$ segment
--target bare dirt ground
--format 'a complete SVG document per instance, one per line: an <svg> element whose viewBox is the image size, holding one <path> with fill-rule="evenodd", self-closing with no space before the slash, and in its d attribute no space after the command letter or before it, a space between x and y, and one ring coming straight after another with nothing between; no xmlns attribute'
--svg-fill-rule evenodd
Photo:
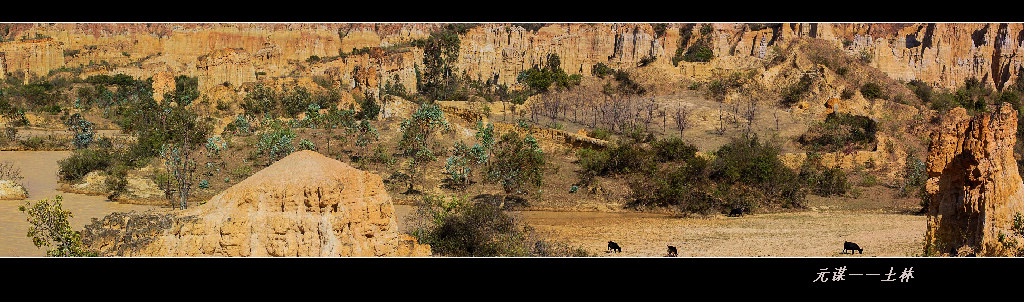
<svg viewBox="0 0 1024 302"><path fill-rule="evenodd" d="M810 197L806 208L797 211L748 215L741 217L727 217L723 215L684 218L662 213L616 212L526 211L516 211L517 216L547 239L581 247L598 257L663 257L669 245L677 247L680 257L911 257L920 255L926 222L925 216L912 214L917 200L892 198L890 190L880 186L867 188L861 198L838 197L834 198ZM844 240L858 243L864 250L863 254L842 254ZM396 207L401 230L404 218L414 212L414 206L401 205ZM622 253L606 253L607 241L614 241L622 247Z"/></svg>

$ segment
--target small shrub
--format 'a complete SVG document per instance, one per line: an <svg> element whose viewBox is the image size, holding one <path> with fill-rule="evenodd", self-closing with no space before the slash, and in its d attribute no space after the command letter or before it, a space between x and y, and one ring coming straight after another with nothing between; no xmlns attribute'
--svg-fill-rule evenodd
<svg viewBox="0 0 1024 302"><path fill-rule="evenodd" d="M441 255L466 257L523 256L526 250L523 245L525 237L522 231L513 219L492 204L482 202L467 204L463 200L456 198L449 200L438 197L428 197L424 208L430 211L424 214L431 223L412 232L421 242L430 244L433 251Z"/></svg>
<svg viewBox="0 0 1024 302"><path fill-rule="evenodd" d="M870 187L875 186L879 184L879 180L878 179L875 175L872 175L868 174L870 175L865 175L859 185L865 187Z"/></svg>
<svg viewBox="0 0 1024 302"><path fill-rule="evenodd" d="M836 167L829 168L822 165L819 155L811 153L806 159L800 170L800 178L806 181L813 192L817 195L825 197L836 195L844 195L850 190L850 186L848 182L845 174L840 168Z"/></svg>
<svg viewBox="0 0 1024 302"><path fill-rule="evenodd" d="M317 149L314 143L304 138L300 140L298 150L309 150L316 151Z"/></svg>
<svg viewBox="0 0 1024 302"><path fill-rule="evenodd" d="M696 147L683 141L680 137L673 136L667 139L655 141L652 145L656 160L663 162L668 162L680 160L686 161L695 156L697 149Z"/></svg>
<svg viewBox="0 0 1024 302"><path fill-rule="evenodd" d="M17 208L28 215L27 220L30 224L27 236L32 238L33 244L38 248L55 245L53 249L47 250L46 255L50 257L73 257L98 256L93 252L86 250L82 245L82 237L80 232L73 230L69 221L73 216L72 212L62 209L62 197L58 194L52 202L46 199L38 201L34 204L27 202Z"/></svg>
<svg viewBox="0 0 1024 302"><path fill-rule="evenodd" d="M604 64L599 62L594 65L591 71L592 75L596 76L603 79L606 76L613 74L615 71L614 69Z"/></svg>
<svg viewBox="0 0 1024 302"><path fill-rule="evenodd" d="M59 170L58 174L62 180L72 182L77 181L90 172L97 170L104 170L111 165L114 160L114 156L108 150L104 149L97 150L91 149L78 149L73 152L71 156L65 159L58 161Z"/></svg>
<svg viewBox="0 0 1024 302"><path fill-rule="evenodd" d="M868 99L884 98L881 86L875 83L865 83L860 89L861 95Z"/></svg>
<svg viewBox="0 0 1024 302"><path fill-rule="evenodd" d="M873 120L865 116L859 116L846 113L830 113L822 123L815 127L808 129L808 131L800 136L797 141L813 151L826 152L835 152L849 148L864 149L871 149L876 141L877 123Z"/></svg>
<svg viewBox="0 0 1024 302"><path fill-rule="evenodd" d="M611 137L611 132L606 129L602 128L596 128L596 129L588 133L588 135L592 138L603 140L607 140Z"/></svg>
<svg viewBox="0 0 1024 302"><path fill-rule="evenodd" d="M297 136L290 128L283 127L275 124L275 128L262 134L256 146L256 153L263 156L266 160L268 165L295 151L295 148L292 142Z"/></svg>

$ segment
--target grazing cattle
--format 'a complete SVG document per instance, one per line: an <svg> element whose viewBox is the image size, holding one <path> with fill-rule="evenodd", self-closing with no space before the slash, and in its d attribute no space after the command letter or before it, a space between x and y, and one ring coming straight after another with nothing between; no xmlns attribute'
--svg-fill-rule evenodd
<svg viewBox="0 0 1024 302"><path fill-rule="evenodd" d="M676 247L672 246L668 246L668 251L667 257L677 257L678 253Z"/></svg>
<svg viewBox="0 0 1024 302"><path fill-rule="evenodd" d="M848 249L852 255L854 251L859 251L861 255L862 253L863 255L863 249L859 247L860 246L855 243L854 243L846 241L844 243L844 248L843 253L847 253L846 252Z"/></svg>
<svg viewBox="0 0 1024 302"><path fill-rule="evenodd" d="M608 252L621 252L621 250L620 246L616 243L612 241L609 241L608 244Z"/></svg>
<svg viewBox="0 0 1024 302"><path fill-rule="evenodd" d="M743 215L745 210L742 208L736 208L732 209L728 216L731 217L738 217Z"/></svg>

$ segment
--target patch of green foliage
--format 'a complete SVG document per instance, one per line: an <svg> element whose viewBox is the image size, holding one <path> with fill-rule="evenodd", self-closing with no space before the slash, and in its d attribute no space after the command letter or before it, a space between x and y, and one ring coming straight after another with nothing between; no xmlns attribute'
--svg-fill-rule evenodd
<svg viewBox="0 0 1024 302"><path fill-rule="evenodd" d="M290 154L295 151L295 147L292 141L298 136L290 128L279 123L273 123L268 130L261 134L258 142L256 146L255 155L261 156L265 159L268 166L274 162Z"/></svg>
<svg viewBox="0 0 1024 302"><path fill-rule="evenodd" d="M445 256L462 257L526 257L530 256L551 257L583 257L592 256L582 249L539 239L532 228L523 224L497 206L488 202L469 201L456 197L446 198L435 196L427 196L423 203L418 214L424 221L410 233L421 242L431 245L432 252Z"/></svg>
<svg viewBox="0 0 1024 302"><path fill-rule="evenodd" d="M827 197L835 195L840 196L846 194L851 188L846 175L840 167L825 167L821 161L821 156L815 153L809 153L801 167L799 175L801 179L807 182L813 193L819 196Z"/></svg>
<svg viewBox="0 0 1024 302"><path fill-rule="evenodd" d="M885 98L885 95L880 85L874 82L870 82L862 85L860 89L862 96L868 99L872 99Z"/></svg>
<svg viewBox="0 0 1024 302"><path fill-rule="evenodd" d="M37 248L53 246L54 248L46 251L47 257L96 257L96 253L86 250L82 245L82 238L81 233L72 229L69 219L73 217L72 212L62 209L62 197L58 194L52 202L46 199L38 201L34 204L27 202L17 208L28 215L27 221L30 225L28 231L27 236L31 238Z"/></svg>
<svg viewBox="0 0 1024 302"><path fill-rule="evenodd" d="M834 112L828 115L825 120L816 126L809 128L807 132L800 136L797 141L811 150L821 152L832 152L856 149L867 150L873 149L873 145L876 141L877 129L877 122L868 117Z"/></svg>
<svg viewBox="0 0 1024 302"><path fill-rule="evenodd" d="M808 95L813 84L813 79L809 76L805 74L800 79L798 82L784 88L781 94L783 103L787 105L791 105L796 103L803 99L807 95Z"/></svg>
<svg viewBox="0 0 1024 302"><path fill-rule="evenodd" d="M534 66L527 70L522 72L517 79L517 81L526 85L536 92L546 92L552 84L562 88L568 88L579 85L582 79L581 75L569 75L561 68L559 55L555 54L549 54L545 66Z"/></svg>
<svg viewBox="0 0 1024 302"><path fill-rule="evenodd" d="M796 171L785 166L779 158L779 148L773 144L762 142L755 137L735 139L715 152L713 157L698 156L696 147L674 137L646 144L621 144L613 148L602 150L583 149L576 154L581 168L581 180L586 184L588 177L622 175L630 180L631 196L627 206L634 208L657 207L672 207L687 213L710 214L716 212L726 213L734 208L754 209L765 206L780 207L801 207L808 190L806 183L800 180Z"/></svg>
<svg viewBox="0 0 1024 302"><path fill-rule="evenodd" d="M515 132L509 132L502 136L493 146L492 155L489 163L485 169L486 180L501 185L506 194L527 195L529 188L542 186L544 177L544 169L546 161L544 153L539 146L536 139L531 136L521 137Z"/></svg>
<svg viewBox="0 0 1024 302"><path fill-rule="evenodd" d="M400 126L402 135L399 142L398 146L404 156L409 157L409 169L411 177L409 184L409 190L413 191L413 185L417 176L423 174L418 172L422 170L424 165L435 160L437 151L440 151L440 146L436 141L436 137L439 132L446 131L451 131L451 127L443 113L438 106L430 104L423 104L409 119L403 120Z"/></svg>

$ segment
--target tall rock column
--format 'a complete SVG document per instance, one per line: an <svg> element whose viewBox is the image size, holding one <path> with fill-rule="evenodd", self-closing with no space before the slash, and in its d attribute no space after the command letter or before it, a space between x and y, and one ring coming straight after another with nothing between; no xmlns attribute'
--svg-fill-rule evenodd
<svg viewBox="0 0 1024 302"><path fill-rule="evenodd" d="M955 254L957 250L968 247L981 256L1006 256L998 239L1001 233L1009 236L1013 215L1019 212L1024 213L1024 188L1012 151L1016 140L1017 112L1007 103L994 112L968 116L964 108L955 108L946 114L937 130L932 134L927 164L929 177L926 187L929 200L925 250L941 254Z"/></svg>

